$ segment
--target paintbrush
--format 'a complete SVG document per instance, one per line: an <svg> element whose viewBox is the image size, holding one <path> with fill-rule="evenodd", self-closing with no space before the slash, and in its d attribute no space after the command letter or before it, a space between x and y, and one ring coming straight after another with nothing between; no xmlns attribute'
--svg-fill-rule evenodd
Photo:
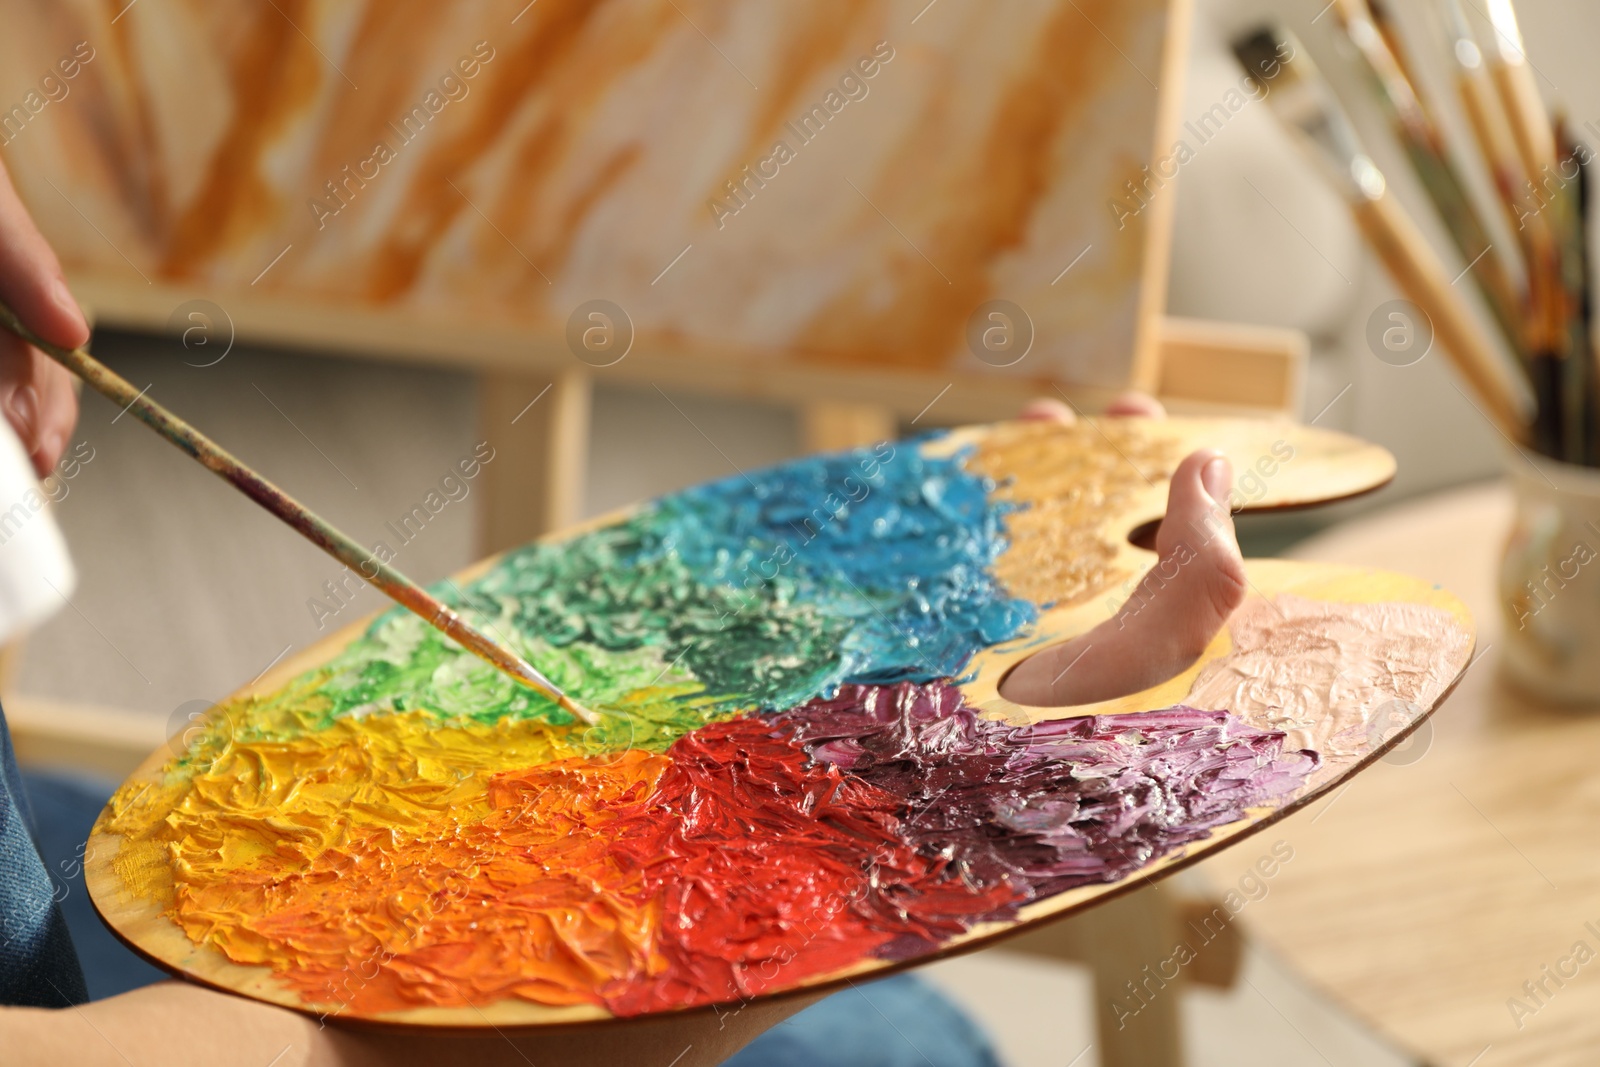
<svg viewBox="0 0 1600 1067"><path fill-rule="evenodd" d="M1533 70L1527 61L1523 40L1512 0L1487 0L1488 16L1493 30L1494 60L1491 64L1491 71L1529 180L1537 186L1556 162L1556 147L1553 127L1539 91Z"/></svg>
<svg viewBox="0 0 1600 1067"><path fill-rule="evenodd" d="M1368 0L1338 0L1336 7L1344 31L1362 59L1366 73L1417 176L1478 287L1510 350L1521 356L1525 339L1522 330L1522 294L1489 236L1488 231L1447 148L1445 138L1409 76L1393 23L1376 15L1382 5L1369 5Z"/></svg>
<svg viewBox="0 0 1600 1067"><path fill-rule="evenodd" d="M1586 397L1588 435L1584 463L1593 466L1600 465L1600 361L1600 353L1596 350L1594 293L1595 273L1590 240L1594 190L1590 166L1593 160L1593 155L1572 141L1578 172L1576 238L1581 254L1581 280L1578 286L1581 312L1574 338L1576 348L1574 356L1586 364L1589 381Z"/></svg>
<svg viewBox="0 0 1600 1067"><path fill-rule="evenodd" d="M1527 316L1528 343L1539 400L1539 412L1534 435L1536 448L1559 459L1567 433L1559 424L1562 407L1557 383L1567 375L1562 360L1567 352L1561 238L1558 225L1544 219L1546 204L1539 191L1555 180L1557 156L1554 129L1527 59L1524 42L1512 0L1488 0L1487 10L1492 42L1491 76L1521 160L1525 179L1519 216L1529 220L1529 308Z"/></svg>
<svg viewBox="0 0 1600 1067"><path fill-rule="evenodd" d="M1508 225L1521 241L1526 252L1529 246L1529 223L1543 224L1537 213L1523 213L1520 202L1525 180L1521 158L1508 120L1502 108L1495 85L1461 0L1440 0L1451 39L1451 52L1455 62L1457 89L1471 130L1505 213Z"/></svg>
<svg viewBox="0 0 1600 1067"><path fill-rule="evenodd" d="M44 340L23 324L10 308L0 302L0 325L57 361L125 411L130 411L155 431L357 573L389 597L519 683L538 692L591 725L600 721L595 713L572 699L524 659L462 618L460 614L372 554L181 419L153 401L82 349L67 349Z"/></svg>
<svg viewBox="0 0 1600 1067"><path fill-rule="evenodd" d="M1548 406L1552 382L1549 328L1557 301L1560 254L1549 219L1534 190L1525 173L1523 159L1494 78L1490 74L1462 0L1441 0L1452 40L1460 97L1475 139L1510 228L1521 246L1528 279L1528 295L1524 310L1523 353L1528 375ZM1555 435L1548 408L1537 415L1533 438L1549 445Z"/></svg>
<svg viewBox="0 0 1600 1067"><path fill-rule="evenodd" d="M1563 372L1562 393L1564 426L1563 458L1569 462L1593 465L1598 457L1594 450L1597 425L1594 354L1592 344L1591 264L1587 241L1587 224L1591 193L1586 166L1587 153L1571 138L1564 119L1557 121L1555 129L1558 157L1556 176L1559 183L1550 207L1560 241Z"/></svg>
<svg viewBox="0 0 1600 1067"><path fill-rule="evenodd" d="M1406 81L1414 90L1423 83L1412 63L1410 55L1397 25L1384 0L1364 0L1365 13L1370 17ZM1434 115L1428 108L1428 102L1419 95L1419 102L1428 114L1429 119L1437 125Z"/></svg>
<svg viewBox="0 0 1600 1067"><path fill-rule="evenodd" d="M1445 353L1470 386L1487 418L1509 439L1519 443L1526 440L1526 420L1517 382L1474 324L1469 309L1444 266L1389 190L1386 179L1362 146L1350 122L1301 44L1285 31L1267 27L1234 40L1234 52L1275 113L1310 152L1348 201L1359 229L1409 299L1428 316Z"/></svg>

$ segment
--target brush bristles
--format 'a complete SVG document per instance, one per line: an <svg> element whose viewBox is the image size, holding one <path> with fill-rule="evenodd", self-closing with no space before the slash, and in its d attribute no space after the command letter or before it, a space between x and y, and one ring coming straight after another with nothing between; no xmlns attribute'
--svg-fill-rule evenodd
<svg viewBox="0 0 1600 1067"><path fill-rule="evenodd" d="M1272 28L1266 26L1232 41L1232 50L1248 76L1264 91L1270 91L1280 72L1290 70L1283 58L1285 48L1292 57L1295 52L1292 43L1273 32Z"/></svg>
<svg viewBox="0 0 1600 1067"><path fill-rule="evenodd" d="M574 700L563 693L558 700L558 705L585 722L591 725L597 725L601 720L600 716L595 712Z"/></svg>

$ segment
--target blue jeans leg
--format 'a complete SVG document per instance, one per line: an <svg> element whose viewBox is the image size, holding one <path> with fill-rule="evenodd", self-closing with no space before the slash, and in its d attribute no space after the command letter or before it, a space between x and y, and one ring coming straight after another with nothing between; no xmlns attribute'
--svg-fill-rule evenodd
<svg viewBox="0 0 1600 1067"><path fill-rule="evenodd" d="M999 1061L987 1036L958 1006L927 983L908 974L856 986L823 1000L762 1035L727 1062L726 1067L883 1067L999 1067Z"/></svg>
<svg viewBox="0 0 1600 1067"><path fill-rule="evenodd" d="M4 717L0 711L0 1005L62 1007L86 1000L84 981L67 927L58 906L59 890L46 868L36 845L36 830Z"/></svg>
<svg viewBox="0 0 1600 1067"><path fill-rule="evenodd" d="M125 947L104 925L89 900L82 873L89 831L115 787L110 782L86 776L29 770L21 774L31 812L38 850L67 929L81 965L89 999L103 999L168 977Z"/></svg>

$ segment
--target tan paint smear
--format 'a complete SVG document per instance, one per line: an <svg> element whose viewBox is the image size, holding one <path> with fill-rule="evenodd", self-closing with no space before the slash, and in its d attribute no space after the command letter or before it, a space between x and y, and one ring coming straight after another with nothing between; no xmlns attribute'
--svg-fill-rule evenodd
<svg viewBox="0 0 1600 1067"><path fill-rule="evenodd" d="M1407 603L1354 604L1320 601L1283 593L1270 601L1252 598L1229 622L1234 651L1201 670L1185 702L1201 709L1229 709L1255 726L1284 730L1288 735L1287 747L1311 748L1330 760L1354 758L1370 750L1384 733L1415 718L1416 708L1385 708L1395 701L1429 708L1455 677L1459 660L1472 643L1472 635L1450 613L1430 606Z"/></svg>

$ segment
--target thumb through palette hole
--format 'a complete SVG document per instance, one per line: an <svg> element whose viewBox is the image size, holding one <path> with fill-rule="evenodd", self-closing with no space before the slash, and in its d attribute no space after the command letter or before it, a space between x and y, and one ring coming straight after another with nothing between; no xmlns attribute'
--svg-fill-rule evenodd
<svg viewBox="0 0 1600 1067"><path fill-rule="evenodd" d="M1053 718L1064 717L1062 713L1077 709L1092 709L1104 704L1158 689L1189 671L1205 656L1205 648L1188 655L1175 656L1169 662L1139 670L1123 670L1105 673L1099 661L1092 659L1096 654L1090 631L1033 651L1006 670L996 688L1002 700L1020 707L1048 710ZM1013 677L1017 671L1040 657L1060 658L1055 681L1050 684L1052 700L1044 704L1014 697ZM1106 648L1102 650L1109 659L1120 659L1114 649Z"/></svg>

